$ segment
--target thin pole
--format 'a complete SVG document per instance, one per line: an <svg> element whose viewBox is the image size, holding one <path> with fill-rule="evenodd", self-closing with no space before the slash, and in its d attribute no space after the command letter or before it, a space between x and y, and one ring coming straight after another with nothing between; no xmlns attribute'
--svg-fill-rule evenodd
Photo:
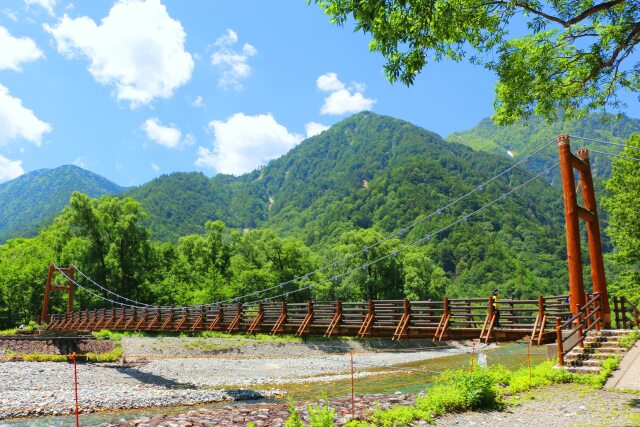
<svg viewBox="0 0 640 427"><path fill-rule="evenodd" d="M532 383L532 377L531 364L531 360L530 347L532 346L527 346L528 356L528 361L529 377L530 387Z"/></svg>
<svg viewBox="0 0 640 427"><path fill-rule="evenodd" d="M558 362L559 366L564 366L564 360L563 339L561 327L561 321L562 323L561 317L556 317L556 318L557 352Z"/></svg>
<svg viewBox="0 0 640 427"><path fill-rule="evenodd" d="M475 370L474 369L475 350L476 345L475 343L475 341L472 346L472 350L471 365L471 371Z"/></svg>
<svg viewBox="0 0 640 427"><path fill-rule="evenodd" d="M355 418L355 410L354 389L354 370L353 349L350 353L351 373L351 402L352 416L352 420L356 419Z"/></svg>
<svg viewBox="0 0 640 427"><path fill-rule="evenodd" d="M74 352L69 355L69 356L73 362L74 370L74 377L75 399L75 411L76 427L80 427L79 420L79 415L78 394L78 390L77 369L76 356L75 352Z"/></svg>

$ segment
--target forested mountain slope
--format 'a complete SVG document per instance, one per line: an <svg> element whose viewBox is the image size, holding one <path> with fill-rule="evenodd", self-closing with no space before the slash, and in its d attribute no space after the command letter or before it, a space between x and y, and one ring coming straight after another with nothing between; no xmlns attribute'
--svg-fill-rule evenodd
<svg viewBox="0 0 640 427"><path fill-rule="evenodd" d="M92 197L96 197L106 194L117 194L123 191L121 187L101 176L73 165L67 165L52 169L43 169L30 172L10 181L0 184L0 242L15 237L27 237L35 235L42 226L48 225L67 203L73 191L79 191Z"/></svg>
<svg viewBox="0 0 640 427"><path fill-rule="evenodd" d="M475 151L461 144L446 143L440 136L400 120L365 111L344 120L321 134L308 139L282 157L271 162L261 169L239 177L220 175L210 179L198 174L171 174L126 193L141 202L149 215L148 222L155 238L172 240L188 232L202 233L204 221L219 219L234 228L271 228L281 235L299 238L307 245L326 251L338 244L343 233L353 230L373 228L383 233L394 231L439 208L454 198L472 190L513 163L508 157ZM514 195L434 238L434 242L427 245L429 254L462 289L472 283L488 287L509 281L512 289L530 286L551 291L566 276L561 197L559 190L540 178ZM407 240L415 239L438 229L464 214L468 214L533 176L523 168L519 167L453 207L423 222L408 233Z"/></svg>
<svg viewBox="0 0 640 427"><path fill-rule="evenodd" d="M384 230L394 230L467 190L511 164L512 160L500 156L474 151L460 144L448 144L440 136L400 120L365 111L344 120L321 134L308 139L285 155L260 169L238 177L218 175L210 179L199 173L176 173L158 178L140 187L130 189L126 194L141 202L150 216L149 221L155 239L174 240L185 233L202 232L205 220L223 220L229 227L242 228L271 227L285 235L295 235L311 245L355 227L368 228L373 225Z"/></svg>
<svg viewBox="0 0 640 427"><path fill-rule="evenodd" d="M554 141L558 135L562 133L594 139L618 143L623 143L635 132L640 132L640 119L631 118L624 115L618 117L601 113L593 113L583 118L567 122L560 121L549 124L544 119L534 116L525 122L509 126L497 126L488 118L483 120L475 127L467 131L455 132L447 137L447 141L464 144L476 150L517 158L533 151L550 141ZM611 174L611 168L612 158L594 153L591 157L592 168L595 177L608 178ZM571 141L573 150L582 147L592 148L601 151L616 153L620 152L623 148L581 140L576 138ZM557 159L557 152L552 149L535 156L539 161L530 164L534 170L539 170L543 165L547 165Z"/></svg>
<svg viewBox="0 0 640 427"><path fill-rule="evenodd" d="M219 175L210 179L200 173L174 173L123 193L137 200L107 196L95 200L78 193L49 227L30 239L11 239L0 250L0 304L9 307L9 318L25 318L40 306L43 276L50 261L64 265L73 264L99 282L127 297L150 303L182 305L218 301L270 288L265 296L276 296L284 282L292 300L303 301L309 298L350 300L404 298L420 299L465 296L487 296L495 287L508 295L532 297L566 292L567 272L561 189L520 166L486 184L488 180L515 164L513 159L448 142L435 134L400 120L364 111L346 119L318 135L304 141L288 153L260 169L238 177ZM79 294L79 304L98 307L102 302ZM466 196L450 207L446 205L462 196ZM385 239L401 228L405 232ZM321 283L310 291L309 283ZM53 303L62 310L62 300ZM21 270L20 277L9 273Z"/></svg>

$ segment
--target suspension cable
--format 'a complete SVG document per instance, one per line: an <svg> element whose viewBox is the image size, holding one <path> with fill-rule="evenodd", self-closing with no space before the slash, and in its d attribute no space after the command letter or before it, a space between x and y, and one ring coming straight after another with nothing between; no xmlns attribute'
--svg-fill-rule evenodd
<svg viewBox="0 0 640 427"><path fill-rule="evenodd" d="M130 302L135 304L139 306L148 307L155 307L152 305L133 300L118 294L102 286L86 275L74 265L72 263L71 266L87 280L102 290L116 297Z"/></svg>
<svg viewBox="0 0 640 427"><path fill-rule="evenodd" d="M277 288L282 288L287 285L325 270L332 267L335 268L341 264L358 255L367 252L377 246L397 236L403 237L406 232L423 222L437 215L441 215L443 211L451 207L475 193L484 190L486 186L520 165L526 162L534 156L555 142L551 141L524 156L517 162L502 171L498 174L485 181L468 192L460 196L441 207L433 211L424 217L392 233L380 240L340 259L324 265L315 270L306 273L284 282L281 282L273 286L251 293L221 301L220 303L227 303L236 301L247 297L256 296Z"/></svg>
<svg viewBox="0 0 640 427"><path fill-rule="evenodd" d="M510 195L557 167L560 163L558 162L552 166L547 168L530 179L518 186L503 194L499 197L482 206L476 210L452 222L438 230L422 237L392 252L382 256L372 261L346 271L331 278L312 284L308 286L274 296L249 302L246 304L254 304L258 302L265 302L270 300L288 296L303 291L310 290L316 286L338 280L351 274L357 271L364 270L373 265L390 257L396 257L399 253L428 240L437 235L462 222L466 222L468 218L486 209L496 203L507 198Z"/></svg>
<svg viewBox="0 0 640 427"><path fill-rule="evenodd" d="M633 157L627 156L601 151L590 149L589 148L589 152L591 152L610 156L633 161L640 162L640 158Z"/></svg>
<svg viewBox="0 0 640 427"><path fill-rule="evenodd" d="M116 301L110 299L95 293L81 285L72 278L65 273L60 267L53 263L53 264L57 271L63 275L67 279L81 289L94 296L105 301L123 306L135 308L141 308L140 306L123 303Z"/></svg>
<svg viewBox="0 0 640 427"><path fill-rule="evenodd" d="M626 148L630 147L625 144L621 143L617 143L608 141L595 139L584 137L572 135L569 135L570 138L573 138L588 141L599 143Z"/></svg>
<svg viewBox="0 0 640 427"><path fill-rule="evenodd" d="M538 153L556 141L551 141L524 156L520 160L471 190L430 213L424 217L392 233L380 240L357 251L314 270L267 288L243 295L212 303L195 306L212 306L226 303L237 302L249 297L254 297L275 289L280 288L304 278L308 278L312 275L318 273L331 267L335 268L358 255L367 252L371 249L397 236L403 236L409 230L423 222L437 215L441 215L443 211L453 206L473 194L484 190L486 186L520 165L526 162ZM558 163L535 176L521 185L502 195L488 204L441 229L425 236L398 250L386 255L360 267L365 268L398 253L440 233L461 222L466 221L468 217L483 210L521 188L525 185L553 169ZM118 294L102 286L73 266L83 277L102 290L116 297L134 303L128 304L119 302L95 294L71 279L77 286L91 294L106 301L128 307L162 308L164 306L156 306L133 300ZM348 272L294 291L283 293L275 297L265 298L264 301L310 289L316 286L340 278L352 273L355 270L349 270ZM263 301L261 298L253 302ZM65 274L61 272L65 277L70 278Z"/></svg>

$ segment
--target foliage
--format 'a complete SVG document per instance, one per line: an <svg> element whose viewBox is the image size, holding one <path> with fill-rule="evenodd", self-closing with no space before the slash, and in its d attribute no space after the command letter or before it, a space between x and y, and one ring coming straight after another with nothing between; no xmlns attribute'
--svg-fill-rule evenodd
<svg viewBox="0 0 640 427"><path fill-rule="evenodd" d="M290 406L289 405L289 410L290 416L285 423L285 427L305 427L304 423L300 417L294 404L292 402Z"/></svg>
<svg viewBox="0 0 640 427"><path fill-rule="evenodd" d="M107 194L118 194L123 190L120 186L96 174L73 165L67 165L52 169L43 169L30 172L8 182L0 184L0 243L10 238L34 236L43 225L48 225L59 212L68 202L69 198L73 191L78 191L93 197L97 197Z"/></svg>
<svg viewBox="0 0 640 427"><path fill-rule="evenodd" d="M629 349L633 347L633 346L640 337L640 331L633 331L629 333L620 338L619 343L620 346L624 348Z"/></svg>
<svg viewBox="0 0 640 427"><path fill-rule="evenodd" d="M95 353L91 352L81 355L76 355L76 360L79 362L105 363L119 361L123 355L123 349L118 343L112 351L101 353ZM24 353L12 353L6 356L16 359L31 362L71 362L69 355L34 353L22 354Z"/></svg>
<svg viewBox="0 0 640 427"><path fill-rule="evenodd" d="M333 427L334 424L333 419L335 414L335 410L329 407L328 399L326 398L324 405L312 405L308 406L310 422L311 427Z"/></svg>
<svg viewBox="0 0 640 427"><path fill-rule="evenodd" d="M568 134L623 144L632 134L640 129L640 120L622 115L618 117L608 114L593 113L579 119L559 121L551 123L545 123L543 118L533 117L525 122L506 126L499 126L495 124L488 118L483 120L477 125L469 130L453 133L447 137L447 141L461 143L479 151L483 151L506 156L512 155L516 159L532 152L550 142L555 141L559 134ZM546 167L558 161L557 146L553 144L548 148L542 151L526 163L526 167L534 171L540 171ZM598 185L600 179L607 179L611 176L612 162L611 156L593 154L590 159L592 171ZM617 147L599 144L597 149L602 151L616 153L621 150ZM587 142L577 139L571 139L574 149L584 146ZM559 183L559 178L554 181Z"/></svg>
<svg viewBox="0 0 640 427"><path fill-rule="evenodd" d="M322 134L309 139L259 171L238 177L218 176L211 181L218 192L233 194L234 202L218 201L226 208L242 206L249 213L262 211L248 207L263 203L269 214L263 219L254 217L260 229L237 230L236 208L229 214L234 228L219 220L202 223L199 234L187 234L171 242L151 240L156 227L172 229L177 218L181 221L189 205L178 200L171 203L155 203L150 186L142 204L127 197L104 196L96 200L76 192L54 222L32 239L14 239L0 246L0 327L8 327L34 318L40 309L48 264L73 265L110 290L131 299L158 305L185 305L227 300L273 287L259 296L264 299L289 292L289 301L302 302L310 298L385 299L484 296L497 287L507 296L524 297L562 293L566 287L566 268L564 261L562 206L555 189L540 180L463 222L415 245L409 244L496 199L532 176L518 169L504 179L495 180L483 190L437 215L427 215L456 197L472 190L511 164L507 159L443 141L440 137L402 121L365 112L346 119ZM80 289L76 292L76 307L91 308L104 307L104 302ZM61 293L54 292L51 303L53 313L65 309ZM96 294L114 299L78 274L77 280ZM415 221L420 222L410 230L376 244L387 235ZM304 274L339 259L337 266L308 275ZM311 291L305 290L310 284L325 281ZM167 176L157 183L185 177ZM355 256L349 255L365 247L371 247ZM147 215L148 206L155 214ZM276 285L291 282L282 288Z"/></svg>
<svg viewBox="0 0 640 427"><path fill-rule="evenodd" d="M610 294L626 297L634 307L640 304L640 197L640 169L638 161L620 158L614 161L612 178L606 182L606 187L610 195L604 202L604 206L610 212L610 222L607 232L615 245L613 259L623 270L618 276L616 281L610 287ZM627 147L622 151L621 155L634 158L640 158L640 134L634 134L626 143Z"/></svg>
<svg viewBox="0 0 640 427"><path fill-rule="evenodd" d="M502 366L477 369L473 371L448 371L437 378L436 384L426 390L425 395L417 398L415 405L400 405L385 409L377 409L367 421L354 421L346 425L350 427L383 426L398 427L411 425L417 420L423 420L432 424L435 418L448 413L496 408L503 405L503 397L520 393L538 387L561 383L579 383L598 388L602 387L607 378L618 365L619 358L613 357L603 361L600 375L585 375L573 374L563 369L556 369L552 361L544 362L531 368L525 367L511 371Z"/></svg>
<svg viewBox="0 0 640 427"><path fill-rule="evenodd" d="M427 63L441 60L468 61L496 72L498 79L496 87L495 118L502 123L512 123L534 114L554 119L558 110L565 110L571 116L578 116L588 111L612 106L619 109L616 91L624 89L634 92L640 91L640 63L631 54L640 40L640 10L634 2L608 1L598 3L577 1L565 2L502 1L488 2L469 0L452 2L443 0L401 0L378 2L364 2L357 0L314 0L334 22L341 26L353 18L356 30L371 34L370 49L381 53L386 58L385 72L391 83L399 80L408 85L413 84L416 77ZM522 33L518 27L524 18L528 29Z"/></svg>

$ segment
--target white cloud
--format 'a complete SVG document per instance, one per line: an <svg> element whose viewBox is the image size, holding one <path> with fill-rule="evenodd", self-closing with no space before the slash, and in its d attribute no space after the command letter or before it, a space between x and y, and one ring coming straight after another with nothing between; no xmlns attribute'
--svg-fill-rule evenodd
<svg viewBox="0 0 640 427"><path fill-rule="evenodd" d="M23 138L36 144L37 146L41 144L43 134L53 130L49 124L37 118L32 110L24 107L21 100L10 95L8 89L0 83L0 145L5 142L18 138Z"/></svg>
<svg viewBox="0 0 640 427"><path fill-rule="evenodd" d="M189 133L183 138L182 143L183 146L187 146L194 145L196 142L196 140L193 134Z"/></svg>
<svg viewBox="0 0 640 427"><path fill-rule="evenodd" d="M248 172L269 161L285 153L296 145L303 139L302 135L290 133L285 127L277 122L271 114L248 116L242 113L236 113L226 121L211 121L208 126L215 133L214 150L199 146L198 151L198 158L195 163L198 167L214 168L219 172L237 175Z"/></svg>
<svg viewBox="0 0 640 427"><path fill-rule="evenodd" d="M65 14L54 27L44 24L44 28L54 37L59 52L68 57L85 56L90 60L89 71L96 81L104 85L114 85L117 100L127 101L134 107L150 103L156 98L169 98L177 88L184 84L190 79L194 65L193 57L184 48L186 34L180 22L171 18L161 0L118 0L111 9L108 16L102 19L99 25L87 16L74 19Z"/></svg>
<svg viewBox="0 0 640 427"><path fill-rule="evenodd" d="M155 171L156 172L160 171L160 167L155 163L153 161L150 165L151 169Z"/></svg>
<svg viewBox="0 0 640 427"><path fill-rule="evenodd" d="M72 161L72 164L82 168L87 168L87 163L86 158L82 157L84 156L79 156Z"/></svg>
<svg viewBox="0 0 640 427"><path fill-rule="evenodd" d="M21 175L25 172L22 166L22 162L19 160L11 160L1 155L0 156L0 183L16 178Z"/></svg>
<svg viewBox="0 0 640 427"><path fill-rule="evenodd" d="M52 16L54 16L54 10L53 10L56 3L56 0L24 0L27 6L36 5L41 7L48 11L48 13Z"/></svg>
<svg viewBox="0 0 640 427"><path fill-rule="evenodd" d="M320 123L314 122L313 121L305 124L306 135L307 137L308 138L318 134L330 128L330 126L324 125Z"/></svg>
<svg viewBox="0 0 640 427"><path fill-rule="evenodd" d="M18 18L16 12L8 8L4 8L2 11L2 12L6 17L15 22L19 21L18 20Z"/></svg>
<svg viewBox="0 0 640 427"><path fill-rule="evenodd" d="M245 43L240 51L236 50L234 46L238 41L237 33L231 29L227 29L225 33L217 39L214 45L218 50L211 55L211 63L223 69L222 74L219 79L219 85L225 89L230 87L240 91L243 88L241 80L247 77L251 74L251 67L247 62L250 57L255 56L258 52L256 48L250 44Z"/></svg>
<svg viewBox="0 0 640 427"><path fill-rule="evenodd" d="M141 125L141 129L144 130L149 139L159 144L168 148L178 148L180 145L182 134L180 130L173 126L163 126L157 118L149 118Z"/></svg>
<svg viewBox="0 0 640 427"><path fill-rule="evenodd" d="M204 106L203 96L197 96L191 103L192 106L196 108L199 108Z"/></svg>
<svg viewBox="0 0 640 427"><path fill-rule="evenodd" d="M339 115L367 110L371 109L376 102L375 99L366 98L364 95L365 85L361 83L354 83L349 87L339 80L336 73L330 72L319 76L316 83L318 89L325 92L331 92L325 99L321 110L321 114Z"/></svg>
<svg viewBox="0 0 640 427"><path fill-rule="evenodd" d="M340 90L345 88L345 86L338 78L336 73L330 72L318 77L316 84L317 84L318 89L329 92L334 91Z"/></svg>
<svg viewBox="0 0 640 427"><path fill-rule="evenodd" d="M20 63L34 61L42 57L43 53L32 39L27 37L21 37L19 38L13 37L5 27L0 26L0 51L0 70L8 69L15 71L21 71Z"/></svg>

